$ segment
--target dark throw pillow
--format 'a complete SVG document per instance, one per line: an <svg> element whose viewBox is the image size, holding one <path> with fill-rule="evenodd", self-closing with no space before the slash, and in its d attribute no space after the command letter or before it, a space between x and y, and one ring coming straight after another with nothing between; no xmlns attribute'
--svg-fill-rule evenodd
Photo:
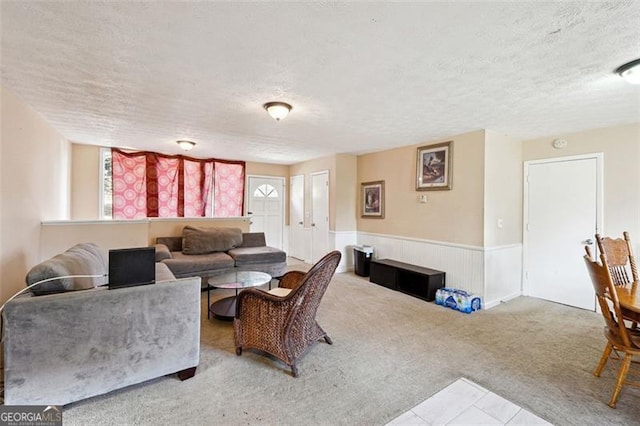
<svg viewBox="0 0 640 426"><path fill-rule="evenodd" d="M192 255L203 254L226 251L236 247L242 245L242 230L238 228L201 228L190 226L185 226L183 230L183 234L182 253L186 255Z"/></svg>

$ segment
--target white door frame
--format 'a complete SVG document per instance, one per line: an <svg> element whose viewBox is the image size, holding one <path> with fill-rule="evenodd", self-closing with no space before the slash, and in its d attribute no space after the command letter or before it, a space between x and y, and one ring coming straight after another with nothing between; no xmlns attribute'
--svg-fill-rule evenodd
<svg viewBox="0 0 640 426"><path fill-rule="evenodd" d="M560 162L590 159L596 159L596 232L600 233L604 232L603 225L604 205L603 207L604 185L603 172L604 156L603 152L588 154L524 161L523 198L523 225L522 229L523 235L522 258L522 275L521 279L522 285L522 294L528 296L530 293L529 283L525 275L528 270L528 235L527 228L529 217L529 202L528 179L530 165ZM594 256L597 252L597 245L594 244Z"/></svg>
<svg viewBox="0 0 640 426"><path fill-rule="evenodd" d="M281 202L282 204L282 221L281 226L282 228L280 246L283 247L285 230L285 218L286 214L285 205L287 194L287 190L285 182L286 178L282 176L253 175L246 175L246 181L245 186L247 189L250 188L249 181L250 178L267 179L279 180L281 184L282 192ZM244 203L245 211L244 213L245 217L251 218L247 213L249 205L249 191L245 191L245 198Z"/></svg>
<svg viewBox="0 0 640 426"><path fill-rule="evenodd" d="M322 175L326 174L327 180L327 203L326 207L327 221L326 225L327 229L326 242L327 240L327 250L331 250L332 245L329 238L330 234L330 200L331 196L330 185L330 172L327 168L327 170L322 170L310 173L311 181L311 226L311 239L310 252L311 263L317 262L320 258L314 260L314 246L315 242L313 236L313 220L315 213L313 210L314 205L313 198L313 181L315 176Z"/></svg>
<svg viewBox="0 0 640 426"><path fill-rule="evenodd" d="M289 241L289 251L291 256L304 261L308 261L306 254L305 243L305 235L306 230L305 225L305 185L306 183L305 174L296 174L298 175L289 176L289 231L288 235ZM292 189L294 181L302 179L302 208L300 221L294 220L292 213L293 197L294 194ZM291 249L292 246L300 251L296 251Z"/></svg>

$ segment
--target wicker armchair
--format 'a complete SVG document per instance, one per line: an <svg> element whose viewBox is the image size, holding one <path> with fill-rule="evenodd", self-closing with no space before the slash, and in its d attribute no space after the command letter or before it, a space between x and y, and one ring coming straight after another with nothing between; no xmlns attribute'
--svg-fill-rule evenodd
<svg viewBox="0 0 640 426"><path fill-rule="evenodd" d="M285 274L280 281L280 287L291 289L290 293L282 298L259 289L252 288L243 290L237 297L236 314L234 321L234 336L237 355L241 355L243 349L256 349L270 354L279 359L289 366L294 377L298 376L297 362L312 345L322 338L329 344L333 343L327 334L317 323L315 319L317 309L342 255L339 251L332 251L316 263L307 273L292 271Z"/></svg>

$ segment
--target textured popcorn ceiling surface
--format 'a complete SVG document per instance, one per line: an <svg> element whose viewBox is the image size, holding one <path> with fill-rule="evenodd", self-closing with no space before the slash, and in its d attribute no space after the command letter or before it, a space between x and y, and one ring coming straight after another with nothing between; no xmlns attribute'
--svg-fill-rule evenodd
<svg viewBox="0 0 640 426"><path fill-rule="evenodd" d="M41 114L53 127L74 142L178 153L177 139L190 139L198 142L191 155L289 164L335 153L361 153L425 142L483 128L525 139L627 123L640 120L640 86L630 85L612 73L619 65L640 57L640 2L491 2L341 3L324 1L311 3L123 2L1 1L1 83ZM261 107L267 101L287 101L295 107L291 114L278 124Z"/></svg>

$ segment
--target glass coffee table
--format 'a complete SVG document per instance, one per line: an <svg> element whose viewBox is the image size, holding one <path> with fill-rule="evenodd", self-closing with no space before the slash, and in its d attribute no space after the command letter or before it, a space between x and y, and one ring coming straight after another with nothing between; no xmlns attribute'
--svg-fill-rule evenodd
<svg viewBox="0 0 640 426"><path fill-rule="evenodd" d="M209 309L208 314L212 314L216 319L231 321L235 316L236 302L236 298L240 289L255 287L270 283L272 277L268 273L253 271L238 271L225 273L209 277L207 282L208 284L208 289L214 288L227 289L235 289L235 296L227 297L219 300L209 305L209 294L208 297L208 303Z"/></svg>

